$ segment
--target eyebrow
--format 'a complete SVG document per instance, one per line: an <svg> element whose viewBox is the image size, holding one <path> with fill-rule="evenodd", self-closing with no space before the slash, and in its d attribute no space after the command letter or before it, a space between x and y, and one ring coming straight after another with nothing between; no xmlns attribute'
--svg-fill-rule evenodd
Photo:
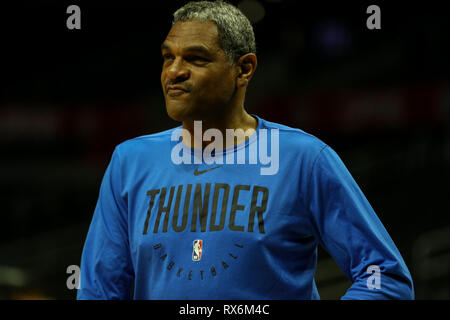
<svg viewBox="0 0 450 320"><path fill-rule="evenodd" d="M182 50L185 52L197 52L202 53L209 56L211 55L210 51L205 47L201 45L192 45L194 46L190 46ZM166 50L170 50L171 48L166 43L162 43L161 47L161 51Z"/></svg>

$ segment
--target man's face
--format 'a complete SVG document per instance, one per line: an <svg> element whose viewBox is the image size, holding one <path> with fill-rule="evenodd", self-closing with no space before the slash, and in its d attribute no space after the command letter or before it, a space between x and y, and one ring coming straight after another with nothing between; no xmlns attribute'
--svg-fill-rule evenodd
<svg viewBox="0 0 450 320"><path fill-rule="evenodd" d="M177 22L173 25L162 46L163 65L161 76L161 82L164 93L167 111L170 117L178 121L201 120L213 117L225 111L235 93L237 71L228 61L226 56L219 44L217 26L211 22L194 21Z"/></svg>

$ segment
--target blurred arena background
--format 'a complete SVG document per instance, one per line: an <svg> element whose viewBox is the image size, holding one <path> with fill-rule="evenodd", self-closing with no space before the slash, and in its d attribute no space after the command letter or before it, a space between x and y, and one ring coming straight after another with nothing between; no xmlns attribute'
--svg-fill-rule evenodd
<svg viewBox="0 0 450 320"><path fill-rule="evenodd" d="M247 110L269 120L300 128L324 140L338 152L364 192L400 250L413 276L417 299L450 299L450 138L449 19L443 4L376 1L328 1L312 5L308 2L279 0L243 0L230 2L240 7L254 24L258 50L259 65L248 91ZM178 125L167 116L159 80L161 67L160 46L170 27L171 13L185 1L97 3L73 0L63 1L18 2L0 7L0 27L2 51L0 117L0 194L2 229L0 236L0 299L74 299L77 292L66 287L68 265L79 265L82 248L97 198L99 186L114 146L126 139L167 129ZM339 299L350 283L325 251L321 248L316 279L322 299ZM367 6L377 4L381 10L381 30L370 30L366 28ZM80 5L81 12L81 30L68 30L66 8L72 4Z"/></svg>

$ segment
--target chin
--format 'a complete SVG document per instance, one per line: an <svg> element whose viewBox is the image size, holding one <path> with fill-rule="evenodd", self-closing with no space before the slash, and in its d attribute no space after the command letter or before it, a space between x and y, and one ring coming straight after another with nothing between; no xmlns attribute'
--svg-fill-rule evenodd
<svg viewBox="0 0 450 320"><path fill-rule="evenodd" d="M181 113L174 112L170 110L172 109L167 108L167 113L170 118L176 121L182 122L183 121L183 117L179 114Z"/></svg>
<svg viewBox="0 0 450 320"><path fill-rule="evenodd" d="M169 117L174 120L177 121L181 122L189 119L189 111L188 113L189 108L188 107L173 103L167 103L166 101L166 110Z"/></svg>

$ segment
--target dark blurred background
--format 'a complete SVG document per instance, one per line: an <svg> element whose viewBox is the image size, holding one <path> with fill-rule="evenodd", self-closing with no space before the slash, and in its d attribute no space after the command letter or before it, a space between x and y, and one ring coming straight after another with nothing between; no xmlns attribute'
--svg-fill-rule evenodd
<svg viewBox="0 0 450 320"><path fill-rule="evenodd" d="M306 1L266 0L229 1L240 7L254 24L258 50L259 65L248 91L246 109L268 120L300 128L322 139L337 151L366 195L405 259L413 277L417 299L450 299L450 206L448 181L450 177L450 58L448 13L441 2L422 2L354 1L321 1L313 5ZM101 180L115 145L130 138L171 128L178 125L167 116L159 80L161 67L160 46L170 28L172 14L184 1L111 2L73 1L18 2L0 7L1 88L0 103L0 198L1 207L0 258L0 299L74 299L77 292L66 287L68 265L79 265L82 248L96 202ZM318 270L316 275L319 291L323 299L339 299L350 283L325 251L320 249ZM366 8L374 3L381 8L381 30L368 30ZM67 6L77 4L81 10L81 30L67 30Z"/></svg>

